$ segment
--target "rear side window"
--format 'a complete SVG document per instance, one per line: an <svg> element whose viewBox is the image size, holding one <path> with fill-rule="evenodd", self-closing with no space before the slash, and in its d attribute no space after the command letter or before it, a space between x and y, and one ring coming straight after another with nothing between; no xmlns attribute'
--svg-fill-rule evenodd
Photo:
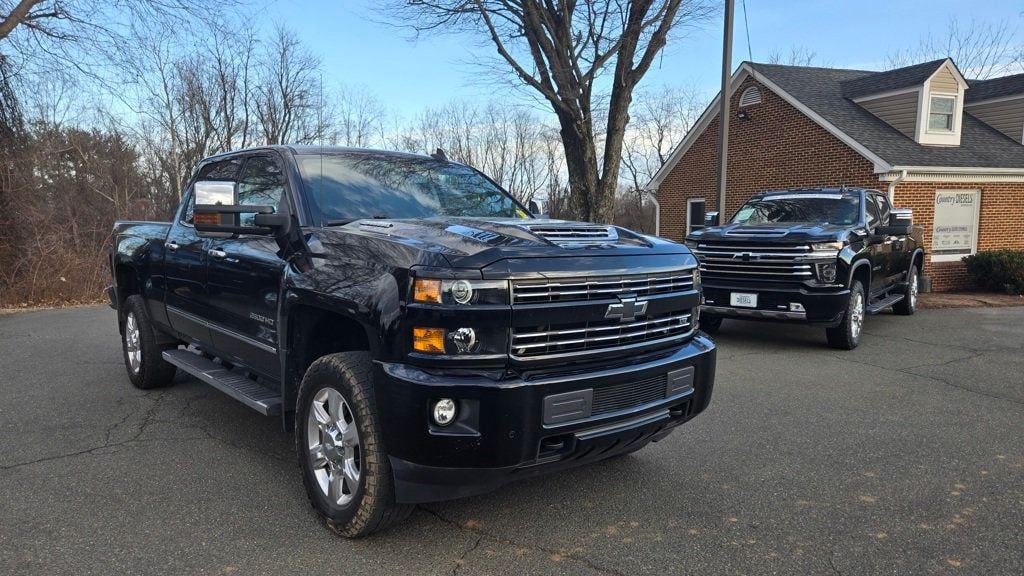
<svg viewBox="0 0 1024 576"><path fill-rule="evenodd" d="M880 195L875 195L875 201L877 202L879 211L880 221L882 225L888 225L890 221L891 208L887 197Z"/></svg>
<svg viewBox="0 0 1024 576"><path fill-rule="evenodd" d="M280 165L274 157L265 155L252 157L247 161L238 180L239 184L237 201L238 205L257 206L272 206L277 212L285 191L285 178L284 173ZM240 226L253 226L255 213L242 213L240 217Z"/></svg>
<svg viewBox="0 0 1024 576"><path fill-rule="evenodd" d="M872 230L879 225L880 220L878 207L875 201L869 201L865 203L867 222L867 227ZM871 196L869 196L867 200L871 200Z"/></svg>

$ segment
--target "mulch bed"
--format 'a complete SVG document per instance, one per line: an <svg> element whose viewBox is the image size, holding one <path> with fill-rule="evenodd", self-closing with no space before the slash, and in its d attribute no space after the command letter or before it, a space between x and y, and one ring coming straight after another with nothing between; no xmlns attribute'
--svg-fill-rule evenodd
<svg viewBox="0 0 1024 576"><path fill-rule="evenodd" d="M1024 306L1024 296L993 293L973 292L969 293L932 293L920 294L918 304L920 308L938 309L946 308L981 307L997 307Z"/></svg>

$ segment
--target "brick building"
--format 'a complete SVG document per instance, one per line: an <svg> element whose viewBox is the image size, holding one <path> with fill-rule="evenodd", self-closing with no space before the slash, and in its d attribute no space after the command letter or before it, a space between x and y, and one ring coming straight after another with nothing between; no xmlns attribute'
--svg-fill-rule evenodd
<svg viewBox="0 0 1024 576"><path fill-rule="evenodd" d="M960 289L968 283L961 257L975 252L1000 248L1024 248L1024 74L983 81L966 81L949 58L884 72L743 63L732 77L726 219L754 192L808 186L854 186L887 190L895 206L913 208L915 223L923 227L927 253L924 271L936 291ZM718 96L649 184L661 204L660 235L681 241L692 227L701 225L705 211L717 210Z"/></svg>

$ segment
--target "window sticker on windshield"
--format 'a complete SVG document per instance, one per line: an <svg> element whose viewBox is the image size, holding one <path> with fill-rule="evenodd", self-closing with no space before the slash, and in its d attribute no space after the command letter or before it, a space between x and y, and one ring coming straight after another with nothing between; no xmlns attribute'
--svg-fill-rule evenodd
<svg viewBox="0 0 1024 576"><path fill-rule="evenodd" d="M734 219L736 221L744 221L749 219L753 214L755 209L752 207L745 207L738 211Z"/></svg>

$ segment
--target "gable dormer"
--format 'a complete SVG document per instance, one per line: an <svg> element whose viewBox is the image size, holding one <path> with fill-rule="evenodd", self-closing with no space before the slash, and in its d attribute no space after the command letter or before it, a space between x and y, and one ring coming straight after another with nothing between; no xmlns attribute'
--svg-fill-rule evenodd
<svg viewBox="0 0 1024 576"><path fill-rule="evenodd" d="M965 109L967 113L1019 143L1024 143L1024 73L990 80L969 82L971 88L965 99Z"/></svg>
<svg viewBox="0 0 1024 576"><path fill-rule="evenodd" d="M884 72L869 74L842 83L843 96L850 99L919 144L939 146L959 146L961 138L965 95L968 85L950 58L946 58Z"/></svg>

